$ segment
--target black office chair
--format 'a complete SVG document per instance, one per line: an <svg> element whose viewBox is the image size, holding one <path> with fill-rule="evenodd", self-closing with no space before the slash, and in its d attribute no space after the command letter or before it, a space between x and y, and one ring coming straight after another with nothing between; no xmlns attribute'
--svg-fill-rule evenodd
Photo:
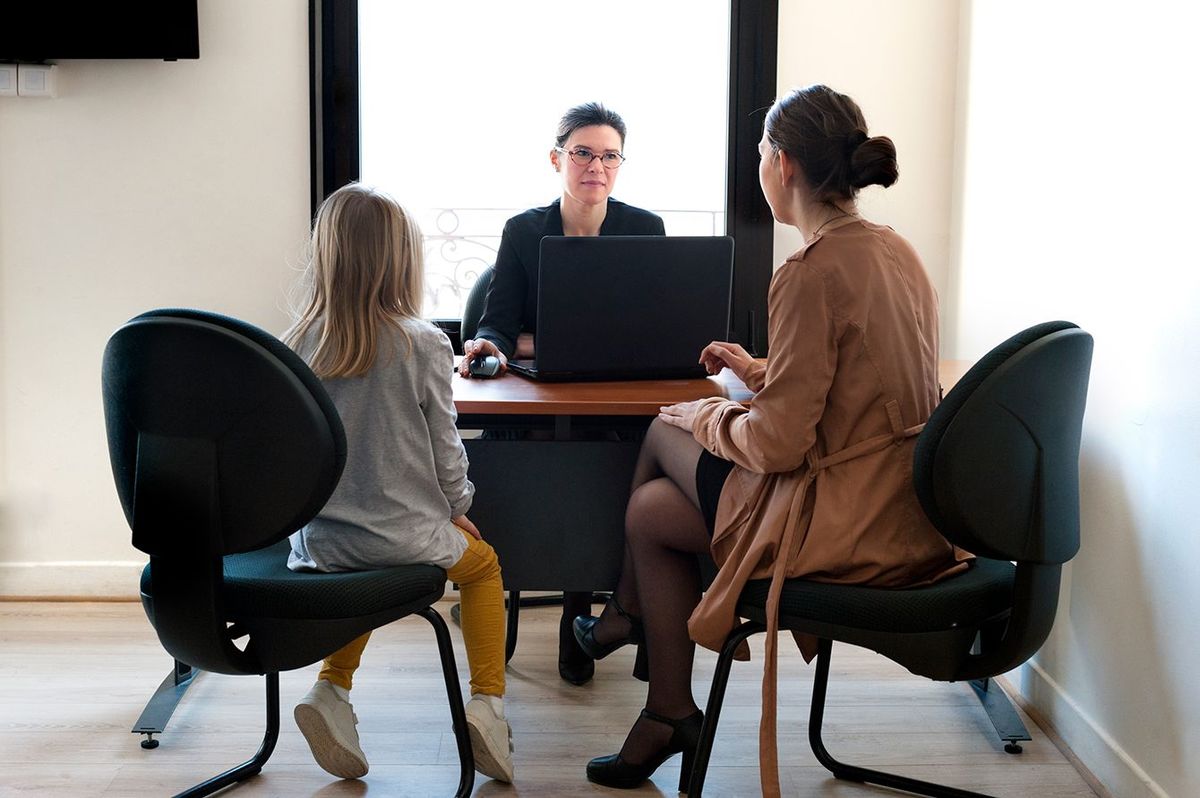
<svg viewBox="0 0 1200 798"><path fill-rule="evenodd" d="M197 310L163 309L136 316L113 334L103 354L103 399L111 462L117 489L136 547L151 556L140 583L143 606L165 649L183 665L220 673L266 675L267 733L255 757L179 794L186 797L207 795L259 772L273 751L279 732L279 672L314 663L366 632L410 614L419 614L434 626L462 771L457 796L471 792L474 768L455 662L447 627L431 605L443 595L446 579L443 569L421 565L348 573L296 573L287 569L288 534L302 527L322 508L338 482L346 458L346 440L339 416L318 379L298 356L271 335L242 321Z"/></svg>
<svg viewBox="0 0 1200 798"><path fill-rule="evenodd" d="M817 759L839 779L874 783L924 795L980 798L980 794L845 764L829 755L820 737L833 640L876 650L916 674L940 681L976 680L1001 674L1025 662L1045 641L1055 617L1062 565L1079 550L1078 455L1093 343L1091 336L1068 322L1049 322L1025 330L996 347L970 369L936 409L916 442L913 483L926 514L947 539L979 556L971 570L928 587L894 590L787 579L781 595L779 627L815 635L819 642L808 737ZM727 638L717 664L690 784L692 797L700 796L734 653L746 638L766 628L765 608L769 580L755 580L744 589L736 613L747 620Z"/></svg>
<svg viewBox="0 0 1200 798"><path fill-rule="evenodd" d="M494 266L489 266L480 272L468 295L463 311L460 332L460 340L464 342L475 337L485 306L487 293L493 280Z"/></svg>

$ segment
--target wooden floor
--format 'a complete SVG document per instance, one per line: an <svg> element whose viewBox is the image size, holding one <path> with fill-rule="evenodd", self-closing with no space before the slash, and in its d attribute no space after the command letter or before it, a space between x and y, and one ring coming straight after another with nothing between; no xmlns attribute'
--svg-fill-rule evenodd
<svg viewBox="0 0 1200 798"><path fill-rule="evenodd" d="M0 796L148 796L172 794L248 758L257 748L263 729L263 679L200 675L154 750L143 750L129 730L170 664L137 604L0 603ZM1019 756L1006 754L968 686L918 679L870 652L839 645L834 648L825 737L831 753L845 760L980 791L1002 798L1093 796L1093 791L1049 739L1026 719L1034 738ZM312 683L315 667L281 675L283 718L279 745L262 774L233 791L237 796L450 796L457 785L457 759L432 633L426 621L412 617L376 632L353 691L363 747L372 765L362 781L336 781L315 766L289 711ZM517 783L509 786L477 778L475 796L558 796L620 793L589 785L583 774L588 758L616 751L643 703L644 685L629 678L633 652L624 650L599 663L596 680L581 688L558 680L555 663L558 608L523 610L518 649L509 667L507 708L514 730ZM834 780L813 758L805 737L812 674L791 645L781 646L780 753L784 794L791 796L888 796L892 791ZM758 795L757 730L761 668L761 635L752 662L735 664L705 792L709 797ZM635 794L674 795L680 760L675 757ZM693 689L703 705L716 656L701 651ZM460 677L467 673L458 629L450 626L459 651Z"/></svg>

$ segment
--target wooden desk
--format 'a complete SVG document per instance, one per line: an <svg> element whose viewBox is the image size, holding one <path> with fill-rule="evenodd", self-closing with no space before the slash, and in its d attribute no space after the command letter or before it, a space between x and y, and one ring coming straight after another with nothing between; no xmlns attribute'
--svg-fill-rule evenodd
<svg viewBox="0 0 1200 798"><path fill-rule="evenodd" d="M460 415L576 415L655 416L662 405L716 396L748 401L752 394L738 378L726 369L717 376L696 380L665 380L622 382L542 383L512 374L496 379L463 379L455 372L452 383L455 407ZM948 392L971 365L971 360L939 360L939 374L944 390Z"/></svg>
<svg viewBox="0 0 1200 798"><path fill-rule="evenodd" d="M452 385L455 407L461 415L514 415L655 416L664 404L718 396L747 401L751 395L742 382L726 370L715 377L693 380L654 380L619 382L541 383L511 373L497 379L464 379L455 374Z"/></svg>

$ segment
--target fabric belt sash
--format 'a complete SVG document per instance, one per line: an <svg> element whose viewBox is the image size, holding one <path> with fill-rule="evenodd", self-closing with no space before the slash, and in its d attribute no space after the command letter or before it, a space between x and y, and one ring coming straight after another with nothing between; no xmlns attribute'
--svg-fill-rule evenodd
<svg viewBox="0 0 1200 798"><path fill-rule="evenodd" d="M779 604L790 552L798 532L799 520L809 489L819 473L829 467L881 451L919 434L924 429L924 423L904 428L897 400L890 400L885 406L892 432L872 437L823 457L817 457L815 445L806 455L808 475L789 507L784 534L776 557L766 604L767 635L762 688L763 709L760 724L760 753L761 765L760 778L763 795L767 798L779 798L781 791L779 780L776 717Z"/></svg>

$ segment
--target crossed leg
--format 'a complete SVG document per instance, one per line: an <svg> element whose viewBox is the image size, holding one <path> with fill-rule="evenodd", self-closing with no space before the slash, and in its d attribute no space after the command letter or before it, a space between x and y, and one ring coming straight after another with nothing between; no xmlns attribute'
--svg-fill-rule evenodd
<svg viewBox="0 0 1200 798"><path fill-rule="evenodd" d="M696 555L709 553L710 539L699 505L696 484L696 467L703 450L690 433L657 420L651 424L637 462L626 518L626 546L623 572L614 596L628 614L642 618L649 654L650 681L646 709L669 718L684 718L697 710L690 686L695 647L688 634L686 624L700 597L700 580ZM634 763L645 762L671 738L672 728L642 717L634 726L621 750L623 760ZM599 643L629 635L629 622L614 611L606 610L594 632Z"/></svg>

